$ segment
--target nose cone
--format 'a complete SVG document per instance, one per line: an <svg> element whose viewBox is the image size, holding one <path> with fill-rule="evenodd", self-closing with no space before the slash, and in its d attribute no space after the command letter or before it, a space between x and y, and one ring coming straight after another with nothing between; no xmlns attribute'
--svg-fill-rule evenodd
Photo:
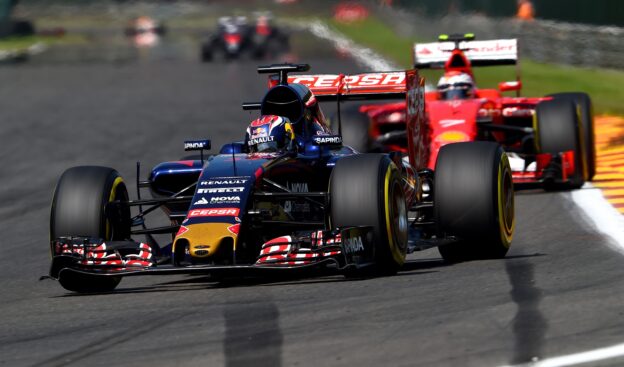
<svg viewBox="0 0 624 367"><path fill-rule="evenodd" d="M186 252L192 259L201 260L215 259L221 254L234 252L238 235L238 225L233 225L230 223L202 223L184 226L183 230L179 231L174 240L173 251L176 257L180 256L182 251Z"/></svg>

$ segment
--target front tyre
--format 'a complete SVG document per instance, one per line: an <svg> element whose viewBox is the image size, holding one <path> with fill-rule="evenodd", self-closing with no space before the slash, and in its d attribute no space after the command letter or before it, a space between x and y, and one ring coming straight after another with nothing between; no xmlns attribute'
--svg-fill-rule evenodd
<svg viewBox="0 0 624 367"><path fill-rule="evenodd" d="M349 226L372 226L375 246L374 265L374 272L383 275L390 275L396 273L403 264L406 256L408 233L407 208L400 173L397 167L385 154L361 154L341 158L335 165L330 180L331 226L335 228Z"/></svg>
<svg viewBox="0 0 624 367"><path fill-rule="evenodd" d="M56 187L51 207L50 226L50 239L53 240L62 236L78 236L100 238L105 241L116 240L124 240L130 238L130 212L128 207L107 208L108 203L114 201L128 201L128 194L124 181L116 170L107 167L91 166L80 166L67 169L61 177ZM71 273L70 275L60 277L59 281L65 289L78 292L104 292L113 290L120 281L121 277L96 277Z"/></svg>
<svg viewBox="0 0 624 367"><path fill-rule="evenodd" d="M499 144L488 142L462 143L448 144L440 150L436 164L434 188L434 217L438 227L438 235L443 237L454 236L458 241L438 247L440 254L446 261L455 262L477 259L503 258L510 248L515 226L513 183L511 170L507 156Z"/></svg>
<svg viewBox="0 0 624 367"><path fill-rule="evenodd" d="M586 181L591 181L595 175L596 165L595 134L594 128L593 109L591 98L586 93L578 92L566 92L549 95L549 96L558 99L570 100L575 104L578 110L581 129L580 127L587 167L587 175L585 178Z"/></svg>
<svg viewBox="0 0 624 367"><path fill-rule="evenodd" d="M546 183L545 189L574 189L579 188L584 185L586 174L586 156L584 152L582 141L582 134L579 123L576 106L570 99L557 98L552 100L542 102L537 105L535 113L535 136L537 148L539 153L548 153L555 156L563 152L570 151L574 151L574 174L569 177L567 183L562 184Z"/></svg>

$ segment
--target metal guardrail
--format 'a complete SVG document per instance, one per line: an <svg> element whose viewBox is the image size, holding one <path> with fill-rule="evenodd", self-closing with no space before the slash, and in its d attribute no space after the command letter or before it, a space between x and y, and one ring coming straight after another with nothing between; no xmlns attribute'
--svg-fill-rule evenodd
<svg viewBox="0 0 624 367"><path fill-rule="evenodd" d="M435 40L440 33L475 33L479 39L506 38L518 38L520 43L520 54L524 57L541 62L551 62L559 64L618 69L624 69L624 28L616 27L593 26L549 21L537 19L533 21L523 21L513 18L491 18L476 14L454 14L433 18L396 8L383 7L379 9L378 15L394 28L401 35L407 37L416 37L423 40Z"/></svg>

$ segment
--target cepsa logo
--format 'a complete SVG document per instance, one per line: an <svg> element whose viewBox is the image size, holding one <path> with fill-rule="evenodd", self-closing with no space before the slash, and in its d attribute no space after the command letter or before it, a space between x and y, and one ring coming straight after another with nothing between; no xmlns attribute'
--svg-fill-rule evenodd
<svg viewBox="0 0 624 367"><path fill-rule="evenodd" d="M239 215L240 210L237 208L213 208L209 209L196 209L189 211L187 218L204 217L230 216L234 217Z"/></svg>
<svg viewBox="0 0 624 367"><path fill-rule="evenodd" d="M396 72L394 73L374 73L346 76L343 80L341 75L324 75L302 76L294 76L289 79L289 83L297 83L306 85L315 88L334 88L338 87L340 83L344 82L349 88L386 85L387 86L402 86L405 82L405 72Z"/></svg>

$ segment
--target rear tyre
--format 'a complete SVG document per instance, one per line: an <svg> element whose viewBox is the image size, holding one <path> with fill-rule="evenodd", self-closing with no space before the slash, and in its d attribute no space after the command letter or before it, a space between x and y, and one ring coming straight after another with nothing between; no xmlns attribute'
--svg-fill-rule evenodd
<svg viewBox="0 0 624 367"><path fill-rule="evenodd" d="M434 217L438 227L438 235L443 237L454 236L459 241L438 247L440 254L446 261L457 262L478 259L504 258L510 247L515 225L513 186L511 170L507 156L498 144L490 142L471 142L444 145L439 153L436 164L434 188Z"/></svg>
<svg viewBox="0 0 624 367"><path fill-rule="evenodd" d="M212 60L212 50L211 50L205 46L203 46L201 50L201 62L211 62Z"/></svg>
<svg viewBox="0 0 624 367"><path fill-rule="evenodd" d="M537 105L535 113L535 136L538 153L549 153L555 155L567 151L574 151L574 156L575 172L569 179L567 183L562 184L546 183L544 187L548 190L565 189L574 189L579 188L584 184L585 170L585 156L582 144L582 136L575 104L570 99L552 99L554 100L544 101Z"/></svg>
<svg viewBox="0 0 624 367"><path fill-rule="evenodd" d="M208 43L204 43L201 47L200 54L200 60L205 63L207 62L211 62L213 59L213 49L212 44Z"/></svg>
<svg viewBox="0 0 624 367"><path fill-rule="evenodd" d="M405 261L408 235L407 208L399 170L396 166L385 154L361 154L342 158L336 163L330 179L331 224L333 228L349 226L372 226L375 246L374 267L372 274L383 275L390 275L395 274ZM370 273L363 269L358 275L365 275Z"/></svg>
<svg viewBox="0 0 624 367"><path fill-rule="evenodd" d="M369 135L370 120L367 115L359 111L359 106L350 106L341 111L341 131L344 145L348 145L357 151L363 153L369 152L371 148L371 139ZM331 122L336 133L338 133L338 115L331 117Z"/></svg>
<svg viewBox="0 0 624 367"><path fill-rule="evenodd" d="M50 221L50 240L63 236L79 236L100 238L106 241L115 240L124 240L130 238L130 211L127 207L114 210L106 210L106 204L115 200L128 201L128 194L125 184L118 172L110 168L95 166L80 166L67 169L61 177L56 187L52 203ZM58 280L65 289L77 292L102 292L111 291L120 283L121 277L112 277L108 278L73 274L62 276Z"/></svg>
<svg viewBox="0 0 624 367"><path fill-rule="evenodd" d="M578 92L567 92L549 95L556 99L566 99L572 101L576 105L578 109L581 126L583 145L585 153L587 168L587 177L585 177L585 181L591 181L595 175L596 163L595 138L593 112L593 108L591 98L586 93Z"/></svg>

